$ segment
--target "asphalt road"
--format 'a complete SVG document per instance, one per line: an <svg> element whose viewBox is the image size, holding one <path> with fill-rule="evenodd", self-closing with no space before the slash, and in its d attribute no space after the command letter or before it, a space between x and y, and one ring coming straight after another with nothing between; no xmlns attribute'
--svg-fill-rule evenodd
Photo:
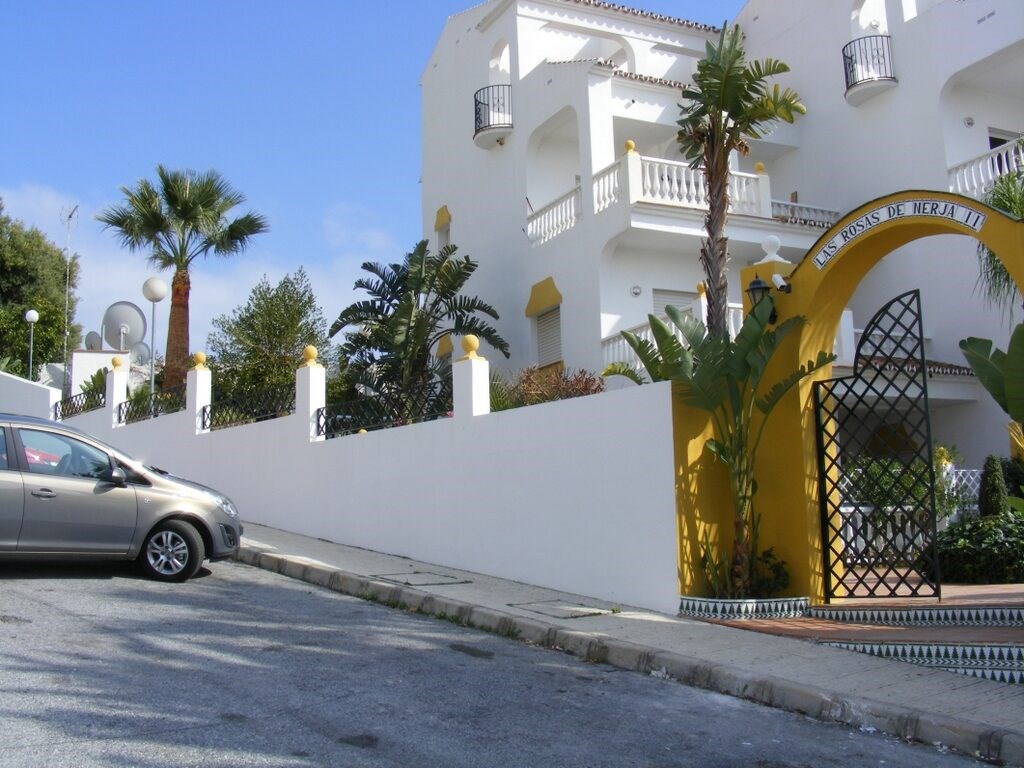
<svg viewBox="0 0 1024 768"><path fill-rule="evenodd" d="M187 585L166 585L144 580L125 564L53 565L0 563L0 766L406 766L642 766L646 768L740 766L763 768L842 766L902 767L978 765L968 758L874 734L826 724L661 679L587 663L561 653L341 595L236 563L216 563Z"/></svg>

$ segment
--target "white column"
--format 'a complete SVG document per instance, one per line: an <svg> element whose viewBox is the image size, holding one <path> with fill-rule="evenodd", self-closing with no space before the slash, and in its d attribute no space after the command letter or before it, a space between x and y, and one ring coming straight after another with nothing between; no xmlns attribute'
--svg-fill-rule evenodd
<svg viewBox="0 0 1024 768"><path fill-rule="evenodd" d="M208 432L208 429L203 429L202 418L202 410L212 402L212 380L211 371L205 366L206 356L203 352L198 352L193 355L194 367L187 372L186 379L186 410L192 417L195 434Z"/></svg>
<svg viewBox="0 0 1024 768"><path fill-rule="evenodd" d="M122 367L122 358L115 356L111 360L112 366L105 378L105 400L109 418L109 423L112 428L120 426L119 412L121 404L127 400L128 382L129 373L127 368Z"/></svg>
<svg viewBox="0 0 1024 768"><path fill-rule="evenodd" d="M626 145L624 184L627 190L625 197L629 206L643 198L643 178L642 159L640 154L636 149L635 141L627 140Z"/></svg>
<svg viewBox="0 0 1024 768"><path fill-rule="evenodd" d="M303 351L305 364L296 370L296 393L295 416L306 425L301 428L305 439L312 442L325 440L323 436L318 435L317 420L318 411L326 405L326 369L316 362L318 354L316 347L310 344Z"/></svg>
<svg viewBox="0 0 1024 768"><path fill-rule="evenodd" d="M490 395L489 362L476 354L480 342L475 335L468 335L462 338L462 347L465 355L453 364L453 402L454 418L461 419L487 414L491 411Z"/></svg>

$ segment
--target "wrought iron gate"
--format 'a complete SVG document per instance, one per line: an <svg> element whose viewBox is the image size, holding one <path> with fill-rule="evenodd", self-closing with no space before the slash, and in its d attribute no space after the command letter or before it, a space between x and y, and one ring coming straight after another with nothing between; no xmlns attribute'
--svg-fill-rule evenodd
<svg viewBox="0 0 1024 768"><path fill-rule="evenodd" d="M940 597L938 564L935 552L936 529L932 453L919 291L902 294L878 311L864 330L857 347L853 375L820 382L814 386L826 598L860 597Z"/></svg>

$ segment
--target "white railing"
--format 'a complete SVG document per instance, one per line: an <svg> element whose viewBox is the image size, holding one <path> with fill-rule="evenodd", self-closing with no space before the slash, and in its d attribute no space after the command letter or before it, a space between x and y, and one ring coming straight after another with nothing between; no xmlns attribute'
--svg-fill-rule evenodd
<svg viewBox="0 0 1024 768"><path fill-rule="evenodd" d="M949 191L980 199L991 187L995 180L1001 176L1017 172L1024 172L1024 146L1019 142L1010 142L966 162L955 166L949 170Z"/></svg>
<svg viewBox="0 0 1024 768"><path fill-rule="evenodd" d="M581 205L581 190L579 186L530 215L527 221L527 234L531 242L535 245L541 244L574 227L579 220Z"/></svg>
<svg viewBox="0 0 1024 768"><path fill-rule="evenodd" d="M643 156L641 175L642 182L641 199L651 202L697 208L708 208L709 196L702 168L691 168L687 163ZM734 172L729 175L729 212L757 215L761 212L758 178L756 174Z"/></svg>
<svg viewBox="0 0 1024 768"><path fill-rule="evenodd" d="M596 214L618 202L620 195L620 172L621 162L617 161L611 165L595 174L593 181L594 209Z"/></svg>
<svg viewBox="0 0 1024 768"><path fill-rule="evenodd" d="M642 370L642 365L635 353L619 332L602 340L602 357L604 366L617 362L624 362L638 370ZM731 339L735 338L743 322L743 309L740 303L729 303L727 313L727 325ZM702 296L689 306L681 309L683 316L697 317L703 321L706 316L706 302ZM648 322L624 330L636 335L640 339L655 343ZM675 332L682 342L682 335L671 323L665 315L661 317Z"/></svg>
<svg viewBox="0 0 1024 768"><path fill-rule="evenodd" d="M784 222L827 229L837 222L841 214L836 210L790 202L772 200L771 204L773 218Z"/></svg>

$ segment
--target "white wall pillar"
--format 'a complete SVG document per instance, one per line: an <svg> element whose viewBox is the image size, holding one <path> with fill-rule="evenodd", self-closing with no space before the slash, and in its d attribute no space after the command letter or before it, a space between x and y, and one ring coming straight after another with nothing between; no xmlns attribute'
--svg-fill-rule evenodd
<svg viewBox="0 0 1024 768"><path fill-rule="evenodd" d="M208 432L209 430L203 428L202 417L203 409L212 402L212 380L211 371L205 366L206 356L203 352L197 352L193 356L194 367L187 372L186 379L186 411L192 416L195 434Z"/></svg>
<svg viewBox="0 0 1024 768"><path fill-rule="evenodd" d="M490 393L489 364L487 360L477 355L476 351L479 347L479 341L475 335L468 335L462 338L462 348L465 354L453 364L452 370L453 380L453 402L454 418L459 419L488 414L491 410Z"/></svg>
<svg viewBox="0 0 1024 768"><path fill-rule="evenodd" d="M105 379L105 401L108 414L108 424L113 428L120 426L119 412L121 404L127 400L129 370L123 366L122 358L115 356L111 360L111 368L107 373Z"/></svg>
<svg viewBox="0 0 1024 768"><path fill-rule="evenodd" d="M296 370L296 394L295 411L296 417L305 422L304 437L311 442L325 440L323 436L318 435L317 412L326 405L326 369L317 362L318 351L315 346L310 345L305 348L303 353L305 364Z"/></svg>
<svg viewBox="0 0 1024 768"><path fill-rule="evenodd" d="M636 149L635 142L627 139L625 149L625 182L628 198L627 202L630 206L640 200L643 194L643 180L642 159L640 154Z"/></svg>

